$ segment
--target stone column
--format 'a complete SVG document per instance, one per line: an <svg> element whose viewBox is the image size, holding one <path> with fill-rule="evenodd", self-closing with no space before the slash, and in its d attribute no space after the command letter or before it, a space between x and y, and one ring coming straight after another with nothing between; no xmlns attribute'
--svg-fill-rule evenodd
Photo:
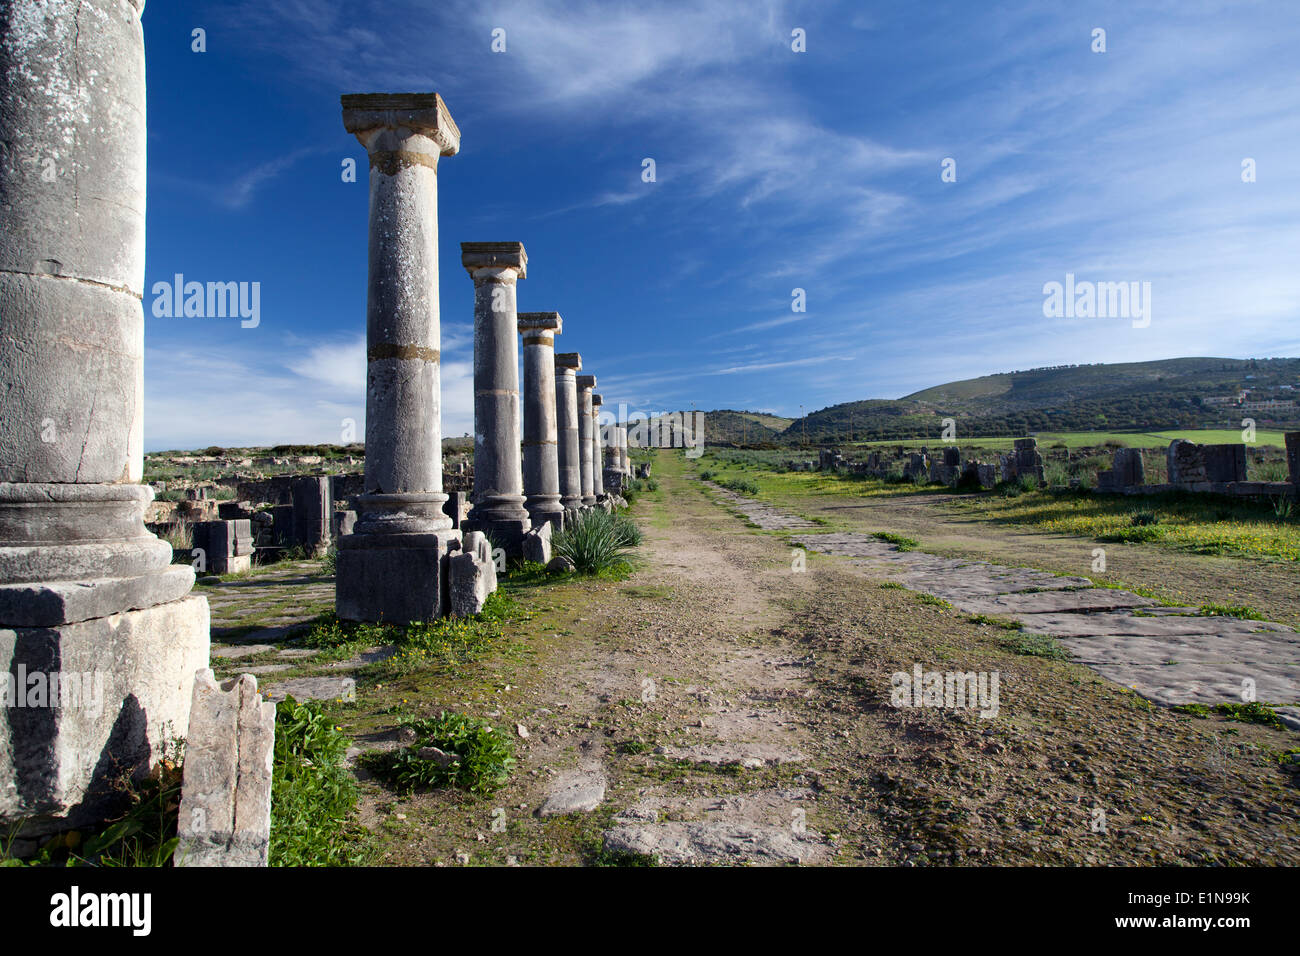
<svg viewBox="0 0 1300 956"><path fill-rule="evenodd" d="M628 441L628 428L625 422L620 427L620 446L621 466L624 474L630 476L632 473Z"/></svg>
<svg viewBox="0 0 1300 956"><path fill-rule="evenodd" d="M576 373L582 368L580 353L560 353L555 356L557 437L557 454L561 503L566 510L577 510L583 506L582 476L578 394Z"/></svg>
<svg viewBox="0 0 1300 956"><path fill-rule="evenodd" d="M518 328L523 337L524 367L524 414L523 468L527 510L534 525L550 522L561 524L564 512L561 495L558 453L556 391L554 336L562 332L562 316L553 312L519 313Z"/></svg>
<svg viewBox="0 0 1300 956"><path fill-rule="evenodd" d="M140 15L144 0L50 0L44 3L0 1L0 408L0 655L1 701L13 692L0 720L0 832L23 819L12 851L21 855L41 835L100 822L120 801L110 784L120 771L146 772L171 737L187 733L193 679L209 658L209 610L205 598L189 595L195 577L189 565L171 565L172 549L146 530L143 515L154 493L143 484L143 317L146 177L145 60Z"/></svg>
<svg viewBox="0 0 1300 956"><path fill-rule="evenodd" d="M440 400L437 199L438 157L456 154L461 136L440 96L429 94L359 94L342 96L344 126L367 148L370 168L365 491L355 499L358 517L353 534L340 538L336 580L336 613L343 619L401 623L433 619L447 612L446 552L460 537L443 509Z"/></svg>
<svg viewBox="0 0 1300 956"><path fill-rule="evenodd" d="M603 499L606 495L604 487L603 475L604 467L604 451L603 428L600 422L600 414L599 410L603 404L603 398L598 394L592 393L592 452L593 492L598 499Z"/></svg>
<svg viewBox="0 0 1300 956"><path fill-rule="evenodd" d="M588 508L596 503L594 476L594 454L592 393L597 381L595 375L579 375L576 380L578 412L579 451L581 473L582 505Z"/></svg>
<svg viewBox="0 0 1300 956"><path fill-rule="evenodd" d="M478 242L462 244L462 263L475 282L474 321L474 482L471 511L464 530L482 531L510 553L518 553L522 537L532 527L524 502L520 449L516 287L518 279L526 277L527 255L521 242Z"/></svg>

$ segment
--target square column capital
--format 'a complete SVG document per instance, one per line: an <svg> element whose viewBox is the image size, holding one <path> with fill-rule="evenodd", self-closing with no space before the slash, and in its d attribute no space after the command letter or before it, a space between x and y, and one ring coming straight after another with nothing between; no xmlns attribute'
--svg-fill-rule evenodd
<svg viewBox="0 0 1300 956"><path fill-rule="evenodd" d="M580 390L590 390L595 388L597 384L597 378L593 375L579 375L577 378L577 385Z"/></svg>
<svg viewBox="0 0 1300 956"><path fill-rule="evenodd" d="M432 140L442 155L455 155L460 149L460 132L440 95L436 93L369 93L342 95L341 101L345 129L359 138L369 148L381 138L390 149L387 139L373 136L377 130L408 130Z"/></svg>
<svg viewBox="0 0 1300 956"><path fill-rule="evenodd" d="M558 334L562 333L562 318L558 312L522 312L517 315L519 333L525 333L531 331L549 331Z"/></svg>
<svg viewBox="0 0 1300 956"><path fill-rule="evenodd" d="M526 278L526 266L528 258L522 242L505 241L503 242L461 242L462 264L472 276L479 270L498 270L511 269L516 270L518 278Z"/></svg>
<svg viewBox="0 0 1300 956"><path fill-rule="evenodd" d="M555 356L555 366L559 369L566 369L576 371L582 369L582 362L580 353L572 352L574 353L557 353Z"/></svg>

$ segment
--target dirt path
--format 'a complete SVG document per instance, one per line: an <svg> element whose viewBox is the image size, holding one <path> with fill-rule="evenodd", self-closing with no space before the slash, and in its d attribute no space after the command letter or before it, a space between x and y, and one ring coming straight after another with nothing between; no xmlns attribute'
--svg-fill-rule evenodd
<svg viewBox="0 0 1300 956"><path fill-rule="evenodd" d="M574 581L519 594L529 613L494 653L454 677L404 679L384 687L359 687L357 706L339 710L344 729L369 740L393 725L395 710L428 714L446 708L485 717L515 731L519 766L505 789L485 797L446 789L398 795L372 779L364 784L363 817L384 863L409 865L629 863L999 863L1300 863L1295 779L1273 756L1292 744L1286 733L1257 725L1172 714L1074 664L1017 653L1006 632L882 582L841 559L810 555L801 571L787 542L730 514L671 457L660 458L661 491L638 499L635 512L648 533L638 572L628 582ZM966 671L999 680L996 706L929 706L921 693L894 707L898 675L908 676Z"/></svg>

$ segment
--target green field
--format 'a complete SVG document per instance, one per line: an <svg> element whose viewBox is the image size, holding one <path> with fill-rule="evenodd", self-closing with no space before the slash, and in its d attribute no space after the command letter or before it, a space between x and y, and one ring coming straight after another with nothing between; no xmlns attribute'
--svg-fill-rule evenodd
<svg viewBox="0 0 1300 956"><path fill-rule="evenodd" d="M1146 448L1163 448L1177 438L1203 444L1229 444L1242 442L1241 430L1178 430L1174 431L1144 433L1074 432L1065 433L1043 432L1035 434L1041 449L1061 442L1071 449L1100 446L1108 442L1117 442L1127 447ZM960 439L960 434L955 444L998 450L1010 450L1015 439L1010 437L1000 438L972 438ZM895 441L856 442L853 446L872 447L878 446L937 447L947 443L932 438ZM1282 448L1285 444L1283 431L1258 430L1252 447L1270 446Z"/></svg>

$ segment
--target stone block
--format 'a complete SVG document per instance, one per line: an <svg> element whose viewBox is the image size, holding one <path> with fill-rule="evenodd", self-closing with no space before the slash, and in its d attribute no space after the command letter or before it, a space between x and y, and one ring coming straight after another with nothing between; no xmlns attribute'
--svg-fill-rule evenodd
<svg viewBox="0 0 1300 956"><path fill-rule="evenodd" d="M523 556L524 560L547 565L551 558L552 525L548 522L533 528L523 539Z"/></svg>
<svg viewBox="0 0 1300 956"><path fill-rule="evenodd" d="M193 549L202 549L202 564L198 567L199 571L217 575L250 570L254 548L251 521L247 519L204 522L193 525Z"/></svg>
<svg viewBox="0 0 1300 956"><path fill-rule="evenodd" d="M476 553L467 551L452 555L448 560L450 603L450 613L454 616L471 616L481 611L495 584L495 568L491 561L484 562Z"/></svg>
<svg viewBox="0 0 1300 956"><path fill-rule="evenodd" d="M451 519L453 529L461 529L469 510L468 494L463 491L448 491L447 500L443 506L443 510Z"/></svg>
<svg viewBox="0 0 1300 956"><path fill-rule="evenodd" d="M272 774L276 705L260 698L256 677L247 673L218 685L211 670L203 668L195 677L186 748L175 865L184 867L239 866L266 866L268 862L271 819Z"/></svg>
<svg viewBox="0 0 1300 956"><path fill-rule="evenodd" d="M1171 442L1167 452L1168 483L1177 486L1190 486L1196 484L1203 484L1208 481L1206 468L1201 446L1185 440L1178 439Z"/></svg>
<svg viewBox="0 0 1300 956"><path fill-rule="evenodd" d="M1216 483L1247 481L1247 465L1246 446L1242 444L1217 444L1201 446L1207 482Z"/></svg>
<svg viewBox="0 0 1300 956"><path fill-rule="evenodd" d="M1290 432L1285 434L1285 440L1290 482L1294 488L1293 494L1300 494L1300 432Z"/></svg>
<svg viewBox="0 0 1300 956"><path fill-rule="evenodd" d="M26 691L25 706L9 706L0 727L0 825L24 819L23 834L27 839L100 822L117 809L121 796L112 784L123 770L143 777L156 763L168 743L187 732L195 673L208 665L210 620L207 599L194 596L157 606L56 627L0 629L0 676L9 678L0 691ZM61 685L59 708L32 697L37 684L50 687L53 674Z"/></svg>
<svg viewBox="0 0 1300 956"><path fill-rule="evenodd" d="M329 547L333 499L329 477L299 477L292 482L293 505L292 532L293 545L301 547L311 554L320 554Z"/></svg>
<svg viewBox="0 0 1300 956"><path fill-rule="evenodd" d="M376 535L356 534L340 539L336 568L336 612L341 619L399 624L433 620L446 615L448 609L446 556L453 547L460 548L460 532L449 530L424 534L397 535L393 534Z"/></svg>
<svg viewBox="0 0 1300 956"><path fill-rule="evenodd" d="M351 510L333 511L332 519L331 532L334 539L347 535L352 534L357 520L357 512Z"/></svg>

